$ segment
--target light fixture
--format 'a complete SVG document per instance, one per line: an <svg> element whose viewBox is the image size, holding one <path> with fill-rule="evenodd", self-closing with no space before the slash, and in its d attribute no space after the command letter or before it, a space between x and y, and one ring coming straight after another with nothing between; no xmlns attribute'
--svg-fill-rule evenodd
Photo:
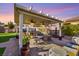
<svg viewBox="0 0 79 59"><path fill-rule="evenodd" d="M56 17L52 16L50 17L54 18Z"/></svg>
<svg viewBox="0 0 79 59"><path fill-rule="evenodd" d="M31 7L30 5L29 10L32 10L32 6Z"/></svg>
<svg viewBox="0 0 79 59"><path fill-rule="evenodd" d="M39 11L39 13L42 13L42 11Z"/></svg>
<svg viewBox="0 0 79 59"><path fill-rule="evenodd" d="M47 14L46 14L47 16L49 15Z"/></svg>

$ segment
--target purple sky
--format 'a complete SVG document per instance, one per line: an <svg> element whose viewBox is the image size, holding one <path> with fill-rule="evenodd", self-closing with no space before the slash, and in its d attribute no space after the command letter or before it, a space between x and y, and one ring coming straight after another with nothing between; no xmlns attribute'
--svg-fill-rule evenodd
<svg viewBox="0 0 79 59"><path fill-rule="evenodd" d="M28 7L32 6L34 10L38 11L38 13L41 9L43 12L43 13L48 14L52 16L57 16L55 17L63 18L63 19L75 16L79 16L79 4L77 3L56 3L58 4L54 3L30 3L32 4L28 3L29 4L25 3L21 3L20 5L27 7ZM7 3L9 4L0 4L0 16L3 16L1 17L0 17L0 21L2 19L3 20L4 19L5 21L7 16L7 22L9 19L9 21L14 19L13 16L14 12L13 8L14 9L13 5L14 7L14 4L9 3L11 4ZM10 18L11 16L12 18ZM3 17L4 16L6 17Z"/></svg>
<svg viewBox="0 0 79 59"><path fill-rule="evenodd" d="M4 23L6 23L10 21L14 22L14 4L9 3L11 4L7 3L0 3L0 21Z"/></svg>

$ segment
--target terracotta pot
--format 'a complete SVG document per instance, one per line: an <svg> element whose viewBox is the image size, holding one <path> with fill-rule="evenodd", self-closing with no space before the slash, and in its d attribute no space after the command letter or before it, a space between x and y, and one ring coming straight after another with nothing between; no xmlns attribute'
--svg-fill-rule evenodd
<svg viewBox="0 0 79 59"><path fill-rule="evenodd" d="M21 55L24 56L28 56L29 54L29 49L28 49L25 47L24 46L21 50Z"/></svg>

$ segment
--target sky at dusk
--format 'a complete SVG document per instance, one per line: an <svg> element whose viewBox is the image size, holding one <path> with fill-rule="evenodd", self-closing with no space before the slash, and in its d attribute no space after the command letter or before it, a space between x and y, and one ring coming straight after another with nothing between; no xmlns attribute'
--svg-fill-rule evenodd
<svg viewBox="0 0 79 59"><path fill-rule="evenodd" d="M39 12L40 11L41 11L46 14L49 14L51 16L55 16L61 19L61 18L64 19L76 16L79 16L79 4L77 3L21 3L18 5L21 5L27 7L28 7L32 6L33 10L35 10ZM12 21L13 23L14 19L14 4L12 3L8 4L10 3L6 4L8 3L3 3L1 4L0 2L0 21L3 22L7 23L8 21Z"/></svg>
<svg viewBox="0 0 79 59"><path fill-rule="evenodd" d="M14 22L14 4L9 3L11 4L7 3L0 3L0 21L4 23L6 23L10 21Z"/></svg>

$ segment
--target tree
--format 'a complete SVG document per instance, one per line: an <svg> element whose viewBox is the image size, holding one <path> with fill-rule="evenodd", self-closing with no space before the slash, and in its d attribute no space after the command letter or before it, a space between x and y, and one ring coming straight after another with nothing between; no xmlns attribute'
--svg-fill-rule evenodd
<svg viewBox="0 0 79 59"><path fill-rule="evenodd" d="M14 27L14 26L13 22L8 22L8 27L9 29L13 29Z"/></svg>

